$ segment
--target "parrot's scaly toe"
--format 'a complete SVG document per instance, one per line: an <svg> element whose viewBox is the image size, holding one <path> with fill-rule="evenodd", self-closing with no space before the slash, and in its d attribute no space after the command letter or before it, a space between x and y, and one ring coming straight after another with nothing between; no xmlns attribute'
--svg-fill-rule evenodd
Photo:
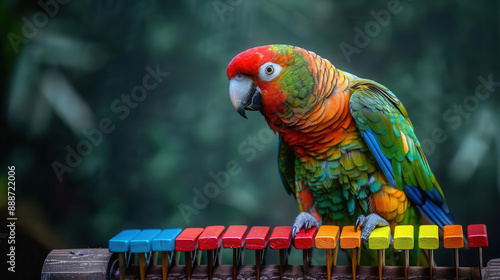
<svg viewBox="0 0 500 280"><path fill-rule="evenodd" d="M362 245L365 249L366 248L366 244L372 231L374 230L376 226L390 226L389 222L377 214L373 213L366 216L362 215L361 215L357 218L355 226L355 230L359 226L360 226L362 230L361 235ZM390 241L391 247L393 243L393 239L391 234Z"/></svg>
<svg viewBox="0 0 500 280"><path fill-rule="evenodd" d="M317 227L317 229L320 225L319 221L313 216L310 214L306 212L302 212L297 216L293 225L292 232L292 238L294 238L297 232L298 234L299 230L303 228L308 229L313 227Z"/></svg>

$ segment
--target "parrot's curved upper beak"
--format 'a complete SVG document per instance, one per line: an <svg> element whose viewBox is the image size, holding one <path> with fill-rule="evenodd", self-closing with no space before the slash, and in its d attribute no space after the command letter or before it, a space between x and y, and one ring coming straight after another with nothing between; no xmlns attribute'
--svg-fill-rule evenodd
<svg viewBox="0 0 500 280"><path fill-rule="evenodd" d="M247 118L245 114L245 110L253 110L251 111L259 110L263 108L262 103L262 96L259 88L249 79L241 75L238 75L230 80L229 87L229 92L231 101L233 106L241 116Z"/></svg>

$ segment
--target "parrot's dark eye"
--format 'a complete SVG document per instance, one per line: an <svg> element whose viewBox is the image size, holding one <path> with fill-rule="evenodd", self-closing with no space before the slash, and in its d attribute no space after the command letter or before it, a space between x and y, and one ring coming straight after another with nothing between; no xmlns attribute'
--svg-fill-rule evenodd
<svg viewBox="0 0 500 280"><path fill-rule="evenodd" d="M266 74L270 75L271 74L274 72L274 67L272 65L268 65L265 69Z"/></svg>

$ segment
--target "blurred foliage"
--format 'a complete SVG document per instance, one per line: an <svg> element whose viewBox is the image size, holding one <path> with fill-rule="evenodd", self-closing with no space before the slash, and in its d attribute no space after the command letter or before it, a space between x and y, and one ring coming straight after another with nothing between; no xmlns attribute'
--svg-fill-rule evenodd
<svg viewBox="0 0 500 280"><path fill-rule="evenodd" d="M500 185L500 157L499 100L495 91L485 100L479 100L477 108L462 116L453 107L469 102L479 84L478 76L499 81L499 1L477 1L400 2L401 13L391 15L390 21L371 37L369 43L347 59L339 46L343 42L355 46L356 26L362 30L375 19L372 14L387 9L392 1L305 1L293 0L253 1L233 0L195 1L134 1L130 0L72 1L47 10L36 1L12 1L4 1L0 14L3 95L1 124L4 129L2 164L16 166L18 236L24 240L18 248L19 260L31 258L30 265L36 276L48 251L55 248L106 247L109 238L125 228L158 228L236 224L277 226L291 224L298 212L293 198L288 197L281 184L276 164L277 136L272 135L259 113L249 114L249 120L241 119L229 102L226 66L237 53L254 46L275 43L291 44L311 50L328 59L338 68L379 82L391 88L406 106L420 141L431 139L436 127L446 132L446 141L427 147L428 160L445 193L449 207L461 224L486 223L491 237L485 258L500 257L499 195ZM212 175L227 170L230 161L239 173L229 176L228 186L215 188L205 207L185 221L179 209L181 205L192 207L196 192L218 183ZM68 152L89 139L83 131L95 131L103 120L109 120L114 128L95 143L76 166L70 167L66 159ZM121 95L130 95L149 73L147 67L170 73L134 107L126 104ZM5 215L6 168L0 178L2 184L0 210ZM59 180L53 167L55 161L72 169ZM463 265L475 266L476 253L466 252L461 255ZM448 251L437 252L438 264L452 265ZM461 121L450 122L442 114L448 110ZM128 114L117 110L117 105L128 107ZM35 30L28 31L27 22L33 24Z"/></svg>

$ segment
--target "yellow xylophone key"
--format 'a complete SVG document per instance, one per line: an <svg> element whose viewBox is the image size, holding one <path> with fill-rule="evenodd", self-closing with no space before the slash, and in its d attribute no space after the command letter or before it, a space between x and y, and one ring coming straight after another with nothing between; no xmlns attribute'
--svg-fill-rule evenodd
<svg viewBox="0 0 500 280"><path fill-rule="evenodd" d="M433 259L433 250L439 248L439 242L438 225L421 225L419 228L419 249L427 249L429 253L429 263L430 275L430 279L432 279L434 262Z"/></svg>
<svg viewBox="0 0 500 280"><path fill-rule="evenodd" d="M340 247L343 249L351 249L351 258L352 272L353 280L357 279L356 278L356 270L359 263L359 257L356 263L356 247L358 250L358 257L360 256L361 234L361 229L358 227L356 231L354 226L344 226L341 233L340 238Z"/></svg>
<svg viewBox="0 0 500 280"><path fill-rule="evenodd" d="M463 230L461 225L445 225L443 229L443 246L446 248L450 248L454 249L456 280L459 276L459 253L458 249L464 247L464 241Z"/></svg>
<svg viewBox="0 0 500 280"><path fill-rule="evenodd" d="M405 280L409 279L408 278L409 256L409 250L412 250L414 247L414 227L411 225L400 225L395 227L394 238L394 249L399 250L403 250L404 258L404 264L405 262L404 268Z"/></svg>
<svg viewBox="0 0 500 280"><path fill-rule="evenodd" d="M371 233L368 240L368 249L378 250L378 259L379 279L381 280L382 278L383 266L385 266L385 249L389 249L390 242L391 230L389 226L379 227L374 229Z"/></svg>
<svg viewBox="0 0 500 280"><path fill-rule="evenodd" d="M330 225L322 225L319 229L316 235L315 240L315 247L321 249L326 249L327 263L327 268L328 280L331 280L332 260L332 250L334 250L333 257L333 264L335 267L338 253L338 247L340 229L338 226Z"/></svg>

